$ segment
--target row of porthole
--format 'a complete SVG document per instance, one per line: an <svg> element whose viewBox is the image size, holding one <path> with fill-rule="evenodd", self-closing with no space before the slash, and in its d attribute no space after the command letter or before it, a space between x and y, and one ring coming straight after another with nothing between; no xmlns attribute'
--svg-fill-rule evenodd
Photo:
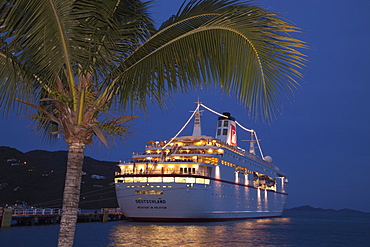
<svg viewBox="0 0 370 247"><path fill-rule="evenodd" d="M255 164L255 163L248 161L245 159L237 156L233 154L227 153L228 152L224 153L228 156L229 156L237 160L241 160L244 163L246 163L250 165L261 169L265 171L267 171L266 168L260 166Z"/></svg>
<svg viewBox="0 0 370 247"><path fill-rule="evenodd" d="M240 199L251 200L255 200L255 198L251 197L239 197L231 195L227 195L221 194L212 193L213 196L220 197L233 198Z"/></svg>
<svg viewBox="0 0 370 247"><path fill-rule="evenodd" d="M217 183L213 184L216 186L218 186L232 188L239 190L248 190L251 188L247 187L243 187L245 186L239 187L241 186L228 185ZM275 187L273 186L269 187L270 190L276 190L276 185Z"/></svg>
<svg viewBox="0 0 370 247"><path fill-rule="evenodd" d="M127 188L144 188L149 186L150 185L146 186L147 185L144 185L140 186L127 186ZM158 188L162 188L160 187L165 188L172 188L172 186L153 186L153 185L149 187L153 188L155 187Z"/></svg>
<svg viewBox="0 0 370 247"><path fill-rule="evenodd" d="M252 200L256 200L256 198L250 197L242 197L236 196L226 195L226 196L221 194L220 196L220 194L212 193L213 196L220 197L233 198L237 199ZM267 200L271 203L281 203L281 201L275 200ZM263 198L259 199L262 201L265 201L265 199Z"/></svg>

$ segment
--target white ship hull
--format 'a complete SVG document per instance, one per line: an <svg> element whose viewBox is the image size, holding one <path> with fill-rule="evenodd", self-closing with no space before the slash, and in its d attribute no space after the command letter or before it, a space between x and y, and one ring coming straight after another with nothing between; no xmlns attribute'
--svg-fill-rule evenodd
<svg viewBox="0 0 370 247"><path fill-rule="evenodd" d="M265 190L234 183L211 180L210 185L193 184L161 183L160 185L152 184L122 183L117 184L116 188L117 198L123 213L127 218L135 220L156 221L210 221L233 220L253 218L259 218L280 217L283 211L287 197L287 193L281 193L269 190ZM142 195L138 196L135 191L144 189L159 189L164 192L160 195Z"/></svg>
<svg viewBox="0 0 370 247"><path fill-rule="evenodd" d="M151 142L145 151L134 154L131 162L123 162L119 164L121 170L115 177L117 200L124 215L131 220L156 221L216 221L276 217L281 216L287 199L286 185L287 181L286 176L275 166L271 164L272 158L258 158L252 149L248 152L236 146L236 139L235 118L223 115L218 122L218 129L216 137L202 136L200 132L200 120L196 119L193 135L179 137L167 143L161 142Z"/></svg>

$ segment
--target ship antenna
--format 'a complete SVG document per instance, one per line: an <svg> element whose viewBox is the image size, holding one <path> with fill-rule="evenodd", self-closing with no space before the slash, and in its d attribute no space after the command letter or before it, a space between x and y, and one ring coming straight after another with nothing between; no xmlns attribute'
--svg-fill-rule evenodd
<svg viewBox="0 0 370 247"><path fill-rule="evenodd" d="M260 147L259 139L258 139L256 131L252 129L248 129L246 128L236 121L236 124L243 129L250 132L251 134L251 140L253 143L253 147L255 142L256 144L257 142L257 146L260 153L262 159L264 159L264 157L261 146ZM254 137L256 139L253 139L253 135ZM251 150L251 147L250 148Z"/></svg>
<svg viewBox="0 0 370 247"><path fill-rule="evenodd" d="M249 144L249 153L254 154L252 155L256 155L255 147L255 143L257 143L260 141L256 139L254 133L255 132L251 132L250 134L251 138L250 140L243 140L241 141L245 141L249 142L250 146ZM259 150L261 149L259 148L258 148ZM261 155L262 157L262 154Z"/></svg>

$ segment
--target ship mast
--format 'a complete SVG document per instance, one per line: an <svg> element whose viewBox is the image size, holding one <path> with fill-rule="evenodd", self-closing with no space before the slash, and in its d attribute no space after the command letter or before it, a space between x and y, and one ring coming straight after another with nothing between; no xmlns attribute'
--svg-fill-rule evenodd
<svg viewBox="0 0 370 247"><path fill-rule="evenodd" d="M251 134L251 140L249 140L250 144L249 152L254 155L256 155L255 149L255 145L254 145L256 141L253 137L254 137L254 133L252 131Z"/></svg>
<svg viewBox="0 0 370 247"><path fill-rule="evenodd" d="M202 116L201 113L204 110L200 111L199 109L199 107L196 111L192 111L190 112L195 112L195 115L194 124L192 136L199 136L203 135L201 133L201 126L200 117ZM200 103L198 102L197 102L198 104Z"/></svg>

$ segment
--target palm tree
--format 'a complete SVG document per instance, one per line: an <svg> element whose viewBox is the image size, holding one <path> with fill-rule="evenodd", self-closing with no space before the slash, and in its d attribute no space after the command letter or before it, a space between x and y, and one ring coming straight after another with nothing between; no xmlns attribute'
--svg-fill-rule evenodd
<svg viewBox="0 0 370 247"><path fill-rule="evenodd" d="M291 32L299 32L298 28L280 17L261 8L235 0L189 0L184 2L178 12L156 29L148 11L153 1L124 0L2 0L0 14L0 105L6 113L12 108L33 110L31 116L37 126L49 133L62 135L68 145L68 157L63 204L63 211L59 236L59 246L72 246L73 242L80 192L81 174L85 148L96 136L107 145L107 136L126 136L128 129L126 122L137 117L130 115L111 117L112 110L128 110L138 107L145 109L148 102L162 104L167 97L177 91L186 92L192 88L214 85L222 88L225 93L235 94L241 103L249 109L252 116L261 116L265 119L271 119L278 110L280 95L291 96L293 90L298 84L296 80L301 78L300 71L306 57L296 49L305 48L305 43L290 36Z"/></svg>

